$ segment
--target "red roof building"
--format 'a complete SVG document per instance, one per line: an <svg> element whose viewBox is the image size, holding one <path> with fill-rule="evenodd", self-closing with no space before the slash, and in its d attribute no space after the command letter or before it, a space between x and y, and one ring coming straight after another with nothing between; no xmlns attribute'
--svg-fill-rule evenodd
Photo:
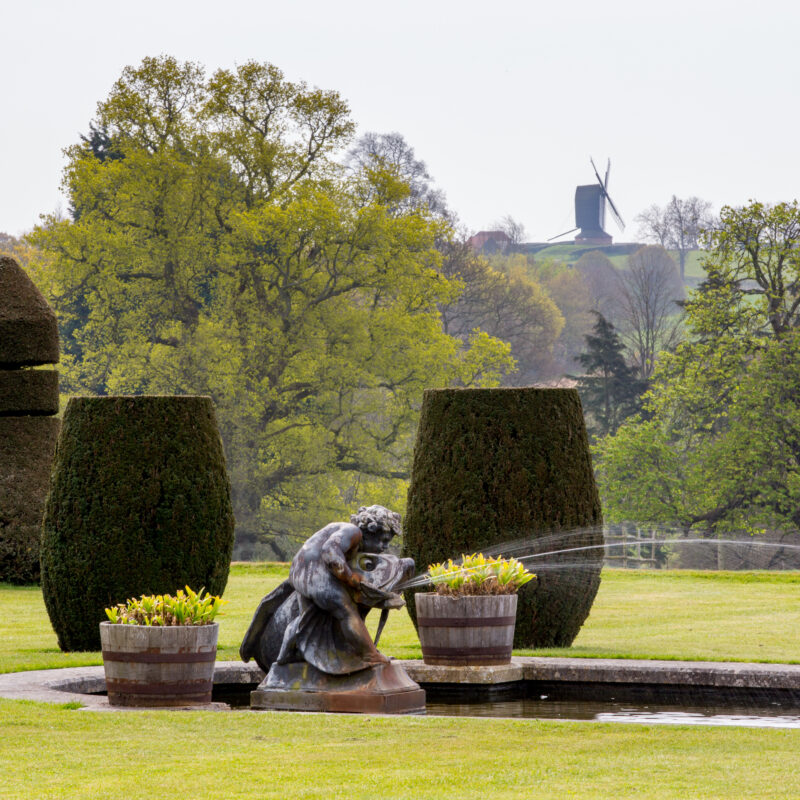
<svg viewBox="0 0 800 800"><path fill-rule="evenodd" d="M504 231L480 231L466 241L475 252L487 253L504 252L512 242L509 236Z"/></svg>

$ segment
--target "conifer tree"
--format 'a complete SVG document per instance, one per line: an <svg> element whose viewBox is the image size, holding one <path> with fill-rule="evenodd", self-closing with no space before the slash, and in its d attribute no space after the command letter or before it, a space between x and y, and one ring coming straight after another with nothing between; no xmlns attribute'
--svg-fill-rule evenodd
<svg viewBox="0 0 800 800"><path fill-rule="evenodd" d="M596 438L615 433L620 424L628 417L640 411L642 395L647 382L638 377L638 368L627 365L624 355L624 347L614 326L600 312L593 312L597 318L592 333L585 336L586 350L578 356L578 360L585 370L585 374L578 379L578 389L588 421L587 428L591 437Z"/></svg>

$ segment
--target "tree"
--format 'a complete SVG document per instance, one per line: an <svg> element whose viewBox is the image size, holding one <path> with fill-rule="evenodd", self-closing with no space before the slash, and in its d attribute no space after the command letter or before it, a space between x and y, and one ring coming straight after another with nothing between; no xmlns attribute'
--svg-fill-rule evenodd
<svg viewBox="0 0 800 800"><path fill-rule="evenodd" d="M587 428L590 435L595 438L615 433L625 419L641 410L641 396L646 388L646 382L638 378L638 368L629 366L625 361L623 344L615 328L599 312L594 312L596 320L593 334L586 335L586 350L577 357L585 373L576 380L584 409L591 421Z"/></svg>
<svg viewBox="0 0 800 800"><path fill-rule="evenodd" d="M609 258L602 252L596 250L584 253L575 263L574 267L581 275L589 291L590 308L612 322L616 320L619 314L620 284L618 271Z"/></svg>
<svg viewBox="0 0 800 800"><path fill-rule="evenodd" d="M653 373L658 353L674 348L680 336L682 315L679 303L684 298L684 290L673 260L662 247L651 246L642 248L628 258L627 269L619 274L619 285L618 316L621 337L636 359L641 378L649 379Z"/></svg>
<svg viewBox="0 0 800 800"><path fill-rule="evenodd" d="M697 529L718 533L728 530L796 529L800 523L800 292L800 210L796 202L769 206L753 202L742 208L723 208L719 228L711 234L705 267L709 278L692 294L686 304L689 338L672 353L660 357L646 402L650 420L628 420L616 434L601 441L597 449L598 478L609 518L677 523L686 531Z"/></svg>
<svg viewBox="0 0 800 800"><path fill-rule="evenodd" d="M554 348L554 371L561 374L575 371L578 356L582 351L586 335L591 331L593 325L591 292L587 282L579 271L564 264L557 263L550 265L543 265L538 271L542 285L553 300L564 318L564 326Z"/></svg>
<svg viewBox="0 0 800 800"><path fill-rule="evenodd" d="M442 275L436 242L447 235L447 223L426 208L403 205L410 190L397 176L378 167L347 173L336 159L354 130L345 101L336 93L288 82L275 66L252 62L205 77L201 67L162 56L125 69L106 100L100 102L94 128L105 132L119 158L101 158L84 139L69 149L64 185L77 214L75 220L48 220L31 238L43 250L39 268L47 273L64 343L62 381L65 392L98 394L183 393L211 395L216 404L231 475L239 548L270 536L273 556L288 557L300 537L363 498L396 506L403 496L422 388L431 385L495 385L513 365L509 346L477 330L465 343L443 332L437 305L454 301L459 286Z"/></svg>
<svg viewBox="0 0 800 800"><path fill-rule="evenodd" d="M367 132L360 137L348 152L346 162L355 172L382 173L382 178L371 188L379 194L388 190L387 177L402 184L400 207L406 210L419 209L424 205L432 213L447 219L451 218L443 191L435 188L425 162L416 158L414 150L399 132L380 134L373 132Z"/></svg>
<svg viewBox="0 0 800 800"><path fill-rule="evenodd" d="M492 225L493 230L499 230L504 232L508 236L512 246L518 245L524 242L527 236L527 233L524 225L510 215L506 215Z"/></svg>
<svg viewBox="0 0 800 800"><path fill-rule="evenodd" d="M681 281L685 281L685 266L687 257L690 251L699 249L701 236L704 229L711 228L715 223L710 211L711 204L694 196L684 199L678 199L674 194L668 204L662 208L653 204L635 218L640 226L640 235L647 240L656 242L663 248L677 251L678 255Z"/></svg>
<svg viewBox="0 0 800 800"><path fill-rule="evenodd" d="M555 305L564 321L550 351L540 353L535 380L556 376L562 377L565 372L574 372L578 367L577 356L583 349L585 335L591 332L594 321L591 312L593 308L592 288L583 271L551 258L535 259L532 255L520 253L490 255L488 261L493 268L511 277L520 276L536 284Z"/></svg>
<svg viewBox="0 0 800 800"><path fill-rule="evenodd" d="M493 269L484 257L474 253L464 240L453 239L439 244L443 257L441 269L446 278L460 281L464 288L454 300L440 305L444 330L449 334L467 343L475 330L482 330L510 344L517 369L504 377L504 385L528 385L546 375L552 358L553 347L564 325L563 316L543 288L522 270L513 268L508 272Z"/></svg>

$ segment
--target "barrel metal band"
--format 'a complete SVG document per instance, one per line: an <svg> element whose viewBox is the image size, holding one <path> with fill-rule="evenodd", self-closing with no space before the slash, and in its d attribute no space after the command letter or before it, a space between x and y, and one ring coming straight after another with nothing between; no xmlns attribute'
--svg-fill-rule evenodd
<svg viewBox="0 0 800 800"><path fill-rule="evenodd" d="M192 683L182 682L144 683L139 684L128 681L120 681L108 679L106 683L107 692L123 695L203 695L211 693L213 685L211 681L204 681Z"/></svg>
<svg viewBox="0 0 800 800"><path fill-rule="evenodd" d="M102 655L104 660L134 663L193 663L212 662L216 660L216 650L201 652L171 653L136 652L103 651Z"/></svg>
<svg viewBox="0 0 800 800"><path fill-rule="evenodd" d="M436 647L422 646L423 655L436 656L446 656L473 655L477 656L506 655L510 654L512 649L510 643L509 645L489 647Z"/></svg>
<svg viewBox="0 0 800 800"><path fill-rule="evenodd" d="M460 628L483 627L503 627L515 625L516 616L506 616L504 617L458 617L454 618L450 617L418 617L418 625L421 627L451 627Z"/></svg>

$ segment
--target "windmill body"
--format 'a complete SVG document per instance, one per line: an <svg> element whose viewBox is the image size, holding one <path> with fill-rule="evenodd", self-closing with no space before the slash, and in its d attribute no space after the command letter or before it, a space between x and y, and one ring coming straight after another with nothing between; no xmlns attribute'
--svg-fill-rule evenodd
<svg viewBox="0 0 800 800"><path fill-rule="evenodd" d="M589 244L608 245L612 244L612 238L604 229L605 203L606 196L602 185L593 184L576 187L575 198L575 224L580 230L575 239L575 244Z"/></svg>
<svg viewBox="0 0 800 800"><path fill-rule="evenodd" d="M604 229L606 205L607 203L615 220L621 231L624 231L625 224L610 197L608 191L610 164L609 160L604 179L601 179L594 162L590 159L598 182L576 187L575 198L575 228L547 241L552 241L575 231L580 230L574 240L577 245L593 244L605 246L612 244L612 238Z"/></svg>

